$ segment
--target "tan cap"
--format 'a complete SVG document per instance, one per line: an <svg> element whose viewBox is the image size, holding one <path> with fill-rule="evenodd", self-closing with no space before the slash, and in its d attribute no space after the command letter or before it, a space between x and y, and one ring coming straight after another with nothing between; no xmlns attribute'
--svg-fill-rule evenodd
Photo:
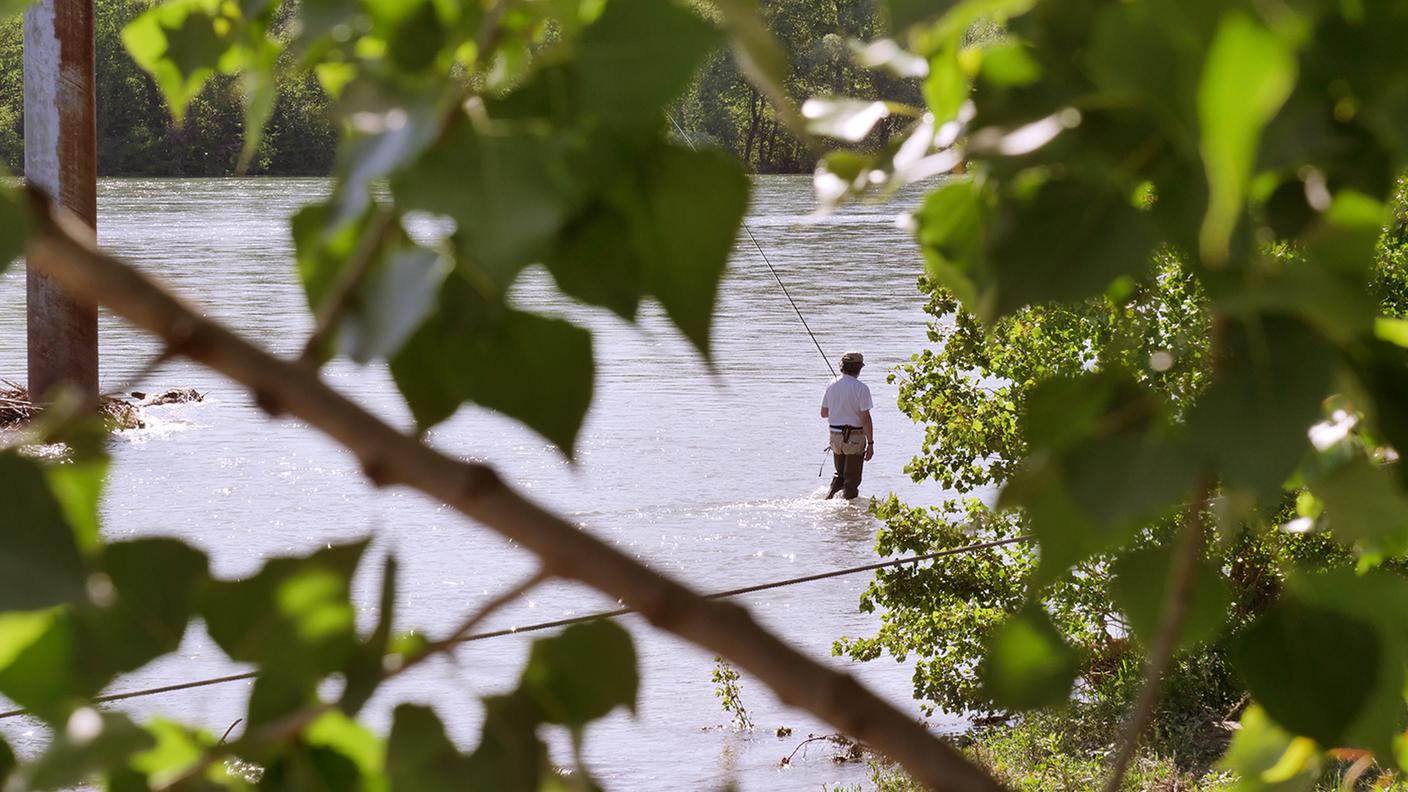
<svg viewBox="0 0 1408 792"><path fill-rule="evenodd" d="M863 355L859 352L848 352L843 354L840 361L842 366L853 364L865 365Z"/></svg>

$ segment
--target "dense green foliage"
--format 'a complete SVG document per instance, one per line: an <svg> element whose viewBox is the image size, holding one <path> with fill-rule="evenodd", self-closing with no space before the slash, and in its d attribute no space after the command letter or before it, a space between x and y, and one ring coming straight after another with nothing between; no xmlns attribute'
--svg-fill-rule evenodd
<svg viewBox="0 0 1408 792"><path fill-rule="evenodd" d="M239 168L244 138L243 101L247 87L231 76L216 77L195 94L183 124L175 121L155 79L135 63L121 43L121 29L154 4L152 0L97 0L95 37L99 111L99 165L102 175L189 176L229 175ZM873 38L881 19L873 0L779 0L763 3L765 21L787 53L790 66L783 88L794 101L829 94L918 101L917 83L861 68L848 42ZM721 147L759 172L800 172L812 169L817 153L789 130L770 100L749 83L728 50L721 48L709 56L671 112L693 142ZM336 132L330 99L316 79L285 54L276 73L277 93L265 135L243 171L252 174L289 175L325 175L332 172ZM22 31L18 19L0 26L0 161L14 171L22 170L23 132ZM287 40L296 5L290 0L272 23L274 36ZM883 145L894 125L883 124L865 145Z"/></svg>
<svg viewBox="0 0 1408 792"><path fill-rule="evenodd" d="M1275 777L1296 786L1314 781L1320 748L1354 745L1393 767L1405 709L1402 695L1404 626L1391 615L1408 586L1400 571L1408 522L1396 449L1403 447L1403 204L1393 184L1408 155L1402 94L1408 83L1374 53L1375 41L1408 31L1408 9L1397 3L1305 4L1273 13L1254 4L963 2L936 20L926 6L894 0L891 11L916 23L903 39L930 62L924 94L931 112L911 134L928 136L956 118L957 148L971 175L934 189L914 214L939 348L900 368L901 408L929 428L924 450L909 470L960 494L937 510L880 502L880 553L925 552L1027 533L1036 541L879 574L861 606L885 611L880 634L838 643L852 657L915 656L917 695L947 709L1009 712L1044 707L1128 705L1139 683L1141 662L1166 637L1178 638L1159 725L1221 720L1249 689L1255 701L1225 761L1251 790ZM839 154L827 158L833 196L908 179L892 160ZM1170 579L1186 568L1188 616L1180 635L1167 636ZM972 45L962 33L981 14L1010 16L1007 35ZM1197 563L1179 564L1191 546Z"/></svg>

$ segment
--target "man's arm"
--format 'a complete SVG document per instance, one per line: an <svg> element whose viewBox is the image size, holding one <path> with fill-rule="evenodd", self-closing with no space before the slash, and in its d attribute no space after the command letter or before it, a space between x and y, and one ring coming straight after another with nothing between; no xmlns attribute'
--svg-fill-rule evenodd
<svg viewBox="0 0 1408 792"><path fill-rule="evenodd" d="M829 410L827 406L823 405L820 409L820 417L825 418L829 418Z"/></svg>
<svg viewBox="0 0 1408 792"><path fill-rule="evenodd" d="M862 426L867 441L867 445L864 454L864 459L868 461L872 458L874 449L873 428L873 424L869 410L865 410L860 412Z"/></svg>

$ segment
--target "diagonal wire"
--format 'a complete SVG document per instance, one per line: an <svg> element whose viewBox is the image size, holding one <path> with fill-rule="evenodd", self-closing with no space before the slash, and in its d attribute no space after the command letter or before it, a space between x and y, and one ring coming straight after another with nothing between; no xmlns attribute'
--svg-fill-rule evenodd
<svg viewBox="0 0 1408 792"><path fill-rule="evenodd" d="M782 280L748 225L746 221L741 223L743 230L773 276L828 368L833 378L837 376L835 369L822 348L816 335L812 330L797 304L790 294ZM666 116L685 142L694 151L698 150L673 115L667 112Z"/></svg>
<svg viewBox="0 0 1408 792"><path fill-rule="evenodd" d="M990 541L913 556L834 570L705 594L704 599L723 599L811 582L963 554L1013 544L1031 539L1030 534ZM635 609L621 608L521 626L477 633L465 636L458 643L466 643L557 628L605 618L613 618L634 613ZM253 679L258 676L258 671L235 674L110 694L91 698L92 703L106 703ZM0 712L0 720L28 714L26 708Z"/></svg>

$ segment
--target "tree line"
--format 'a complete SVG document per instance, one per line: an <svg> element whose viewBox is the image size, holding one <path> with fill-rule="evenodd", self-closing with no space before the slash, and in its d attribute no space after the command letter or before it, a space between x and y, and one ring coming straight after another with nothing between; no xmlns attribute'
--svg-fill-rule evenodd
<svg viewBox="0 0 1408 792"><path fill-rule="evenodd" d="M121 29L154 4L150 0L96 0L95 58L98 87L98 162L101 176L223 176L236 174L244 133L240 86L233 76L216 76L191 103L183 123L177 124L152 77L134 62L122 44ZM873 0L767 0L762 3L765 20L790 57L790 71L785 88L797 100L820 94L919 102L919 85L860 67L851 54L849 41L874 39L881 27L881 16ZM771 102L748 83L728 49L720 49L708 59L671 112L692 143L724 148L757 173L810 172L818 156L785 128ZM314 74L288 66L280 75L277 100L266 133L246 172L259 175L318 176L332 173L337 131L330 116L331 100ZM17 174L23 172L23 23L18 17L0 26L0 162ZM894 129L882 123L867 142L872 147L883 145ZM292 19L295 6L289 3L279 16Z"/></svg>

